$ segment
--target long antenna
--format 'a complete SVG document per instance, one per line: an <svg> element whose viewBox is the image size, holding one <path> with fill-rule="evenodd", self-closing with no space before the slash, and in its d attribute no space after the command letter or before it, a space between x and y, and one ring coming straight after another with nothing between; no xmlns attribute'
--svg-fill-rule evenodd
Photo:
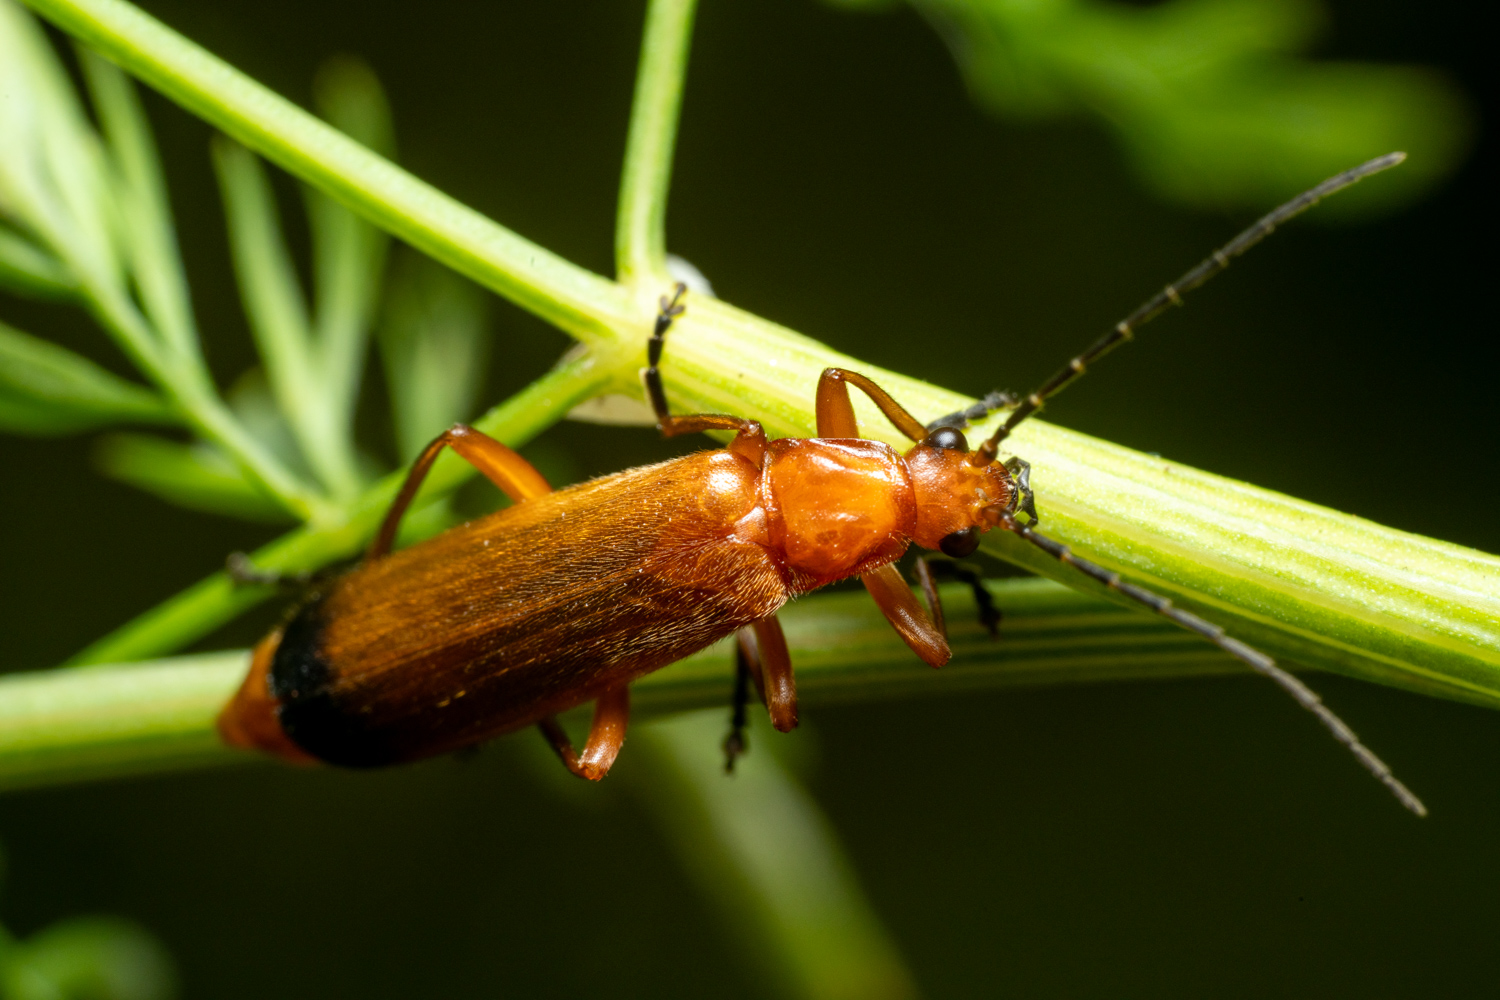
<svg viewBox="0 0 1500 1000"><path fill-rule="evenodd" d="M1175 606L1169 599L1124 581L1120 575L1073 554L1070 547L1037 532L1031 526L1012 520L1001 525L1054 558L1077 569L1096 581L1209 640L1278 685L1304 708L1313 713L1338 741L1343 744L1368 771L1391 791L1403 806L1418 816L1427 816L1427 808L1356 735L1314 692L1293 675L1277 665L1271 657L1228 635L1224 629Z"/></svg>
<svg viewBox="0 0 1500 1000"><path fill-rule="evenodd" d="M976 465L988 464L994 460L1000 443L1023 421L1041 409L1046 401L1082 375L1090 365L1122 342L1132 339L1135 331L1172 306L1182 304L1182 295L1197 288L1228 267L1231 260L1244 253L1286 222L1329 196L1369 176L1399 164L1406 158L1405 152L1394 152L1365 163L1332 177L1270 212L1143 304L1019 403L995 433L975 450L973 460ZM977 419L972 413L977 407L935 420L934 425Z"/></svg>

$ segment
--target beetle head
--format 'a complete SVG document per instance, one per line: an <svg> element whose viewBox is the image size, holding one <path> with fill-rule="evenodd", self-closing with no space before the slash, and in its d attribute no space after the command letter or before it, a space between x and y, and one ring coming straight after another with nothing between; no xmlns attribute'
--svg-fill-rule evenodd
<svg viewBox="0 0 1500 1000"><path fill-rule="evenodd" d="M1020 459L974 463L977 453L970 453L966 438L959 429L944 426L932 430L924 441L910 450L905 457L912 479L918 513L911 538L920 545L960 559L976 550L982 533L1023 512L1033 522L1037 519L1029 479L1029 465Z"/></svg>

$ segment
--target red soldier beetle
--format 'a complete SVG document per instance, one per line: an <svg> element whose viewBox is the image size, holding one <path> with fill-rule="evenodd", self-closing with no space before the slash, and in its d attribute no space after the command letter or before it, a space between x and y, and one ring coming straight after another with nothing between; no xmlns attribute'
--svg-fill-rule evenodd
<svg viewBox="0 0 1500 1000"><path fill-rule="evenodd" d="M703 431L734 431L728 446L554 490L518 453L472 428L456 424L422 451L360 566L309 593L291 617L256 646L249 675L218 721L225 741L297 761L364 767L399 763L466 748L535 723L573 774L596 780L608 773L626 736L631 681L733 634L738 634L732 729L725 745L729 768L743 748L744 709L753 680L778 731L798 725L793 666L775 613L794 597L857 575L894 629L923 662L938 668L950 658L932 563L917 561L926 610L894 565L912 543L958 558L971 554L989 529L1008 530L1097 582L1200 635L1272 680L1310 711L1411 811L1425 816L1425 807L1312 691L1258 650L1039 533L1026 462L997 460L1000 442L1090 365L1289 219L1328 195L1405 158L1392 153L1334 177L1270 213L1135 311L1023 400L1000 394L924 425L866 376L833 367L822 372L816 391L817 438L768 440L758 421L721 414L672 415L659 374L665 335L684 307L684 285L662 300L642 377L660 430L667 437ZM509 495L514 505L393 553L399 522L437 455L450 447ZM906 453L860 436L849 386L861 390L913 445ZM555 716L592 700L596 707L584 750L576 752ZM972 452L962 428L1007 407L1008 419ZM999 618L978 578L960 569L992 631Z"/></svg>

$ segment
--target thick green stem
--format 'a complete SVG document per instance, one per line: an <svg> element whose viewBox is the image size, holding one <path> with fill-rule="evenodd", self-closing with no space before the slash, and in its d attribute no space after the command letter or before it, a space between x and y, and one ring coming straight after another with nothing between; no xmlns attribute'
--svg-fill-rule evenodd
<svg viewBox="0 0 1500 1000"><path fill-rule="evenodd" d="M1043 531L1207 616L1279 657L1411 690L1500 707L1500 557L1396 530L1033 420L1021 426L1007 444L1032 463ZM774 436L813 434L812 389L825 366L853 367L870 374L923 421L960 408L972 400L913 379L874 368L715 300L689 296L687 312L674 326L663 372L676 410L754 413ZM985 537L987 551L1071 586L1089 587L1081 575L1001 531ZM909 446L862 396L855 401L863 433L901 447Z"/></svg>
<svg viewBox="0 0 1500 1000"><path fill-rule="evenodd" d="M666 282L664 227L673 156L688 57L696 0L652 0L648 9L621 182L616 231L616 264L618 280L627 286L646 281Z"/></svg>
<svg viewBox="0 0 1500 1000"><path fill-rule="evenodd" d="M941 672L923 668L862 593L825 594L796 603L782 614L797 666L799 692L806 706L1012 686L1128 678L1163 678L1237 671L1236 662L1167 623L1118 610L1106 602L1039 579L1013 579L990 584L1006 617L1004 637L996 642L975 623L972 597L965 587L944 588L955 657ZM243 676L247 657L242 651L80 670L55 670L0 678L0 789L249 759L216 744L213 719ZM728 706L732 681L730 650L723 643L639 681L633 689L633 717L642 718L695 708Z"/></svg>
<svg viewBox="0 0 1500 1000"><path fill-rule="evenodd" d="M1033 462L1044 530L1104 563L1204 613L1276 655L1415 690L1492 705L1500 704L1500 558L1407 534L1031 420L1009 441L1015 451ZM652 317L652 288L616 285L549 254L433 190L266 90L121 0L28 0L31 6L253 149L338 199L374 222L596 346L611 390L639 393L634 377ZM676 409L755 415L775 434L811 433L812 393L819 371L830 364L857 368L876 378L924 420L966 404L961 396L868 366L716 300L690 296L686 315L673 327L663 370ZM989 534L990 551L1074 586L1088 586L1076 573L1003 534ZM870 435L896 441L893 432L863 403L857 405Z"/></svg>

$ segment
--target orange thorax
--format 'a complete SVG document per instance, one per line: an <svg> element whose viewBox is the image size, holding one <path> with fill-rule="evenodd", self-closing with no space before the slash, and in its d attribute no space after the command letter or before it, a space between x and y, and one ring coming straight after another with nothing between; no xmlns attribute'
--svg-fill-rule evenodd
<svg viewBox="0 0 1500 1000"><path fill-rule="evenodd" d="M915 518L916 505L911 481L903 458L888 445L867 439L778 439L768 446L760 490L761 504L766 513L769 542L795 576L795 589L803 592L855 574L867 572L896 559L905 551Z"/></svg>

